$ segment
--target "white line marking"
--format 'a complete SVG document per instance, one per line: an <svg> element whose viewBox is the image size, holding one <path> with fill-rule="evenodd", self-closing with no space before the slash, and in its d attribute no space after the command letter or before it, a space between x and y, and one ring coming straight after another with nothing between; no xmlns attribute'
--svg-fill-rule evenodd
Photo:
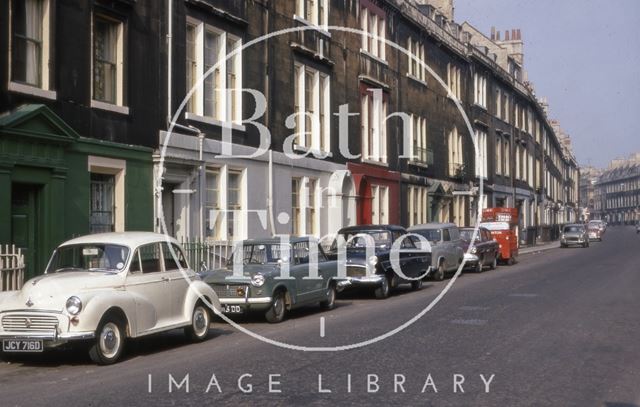
<svg viewBox="0 0 640 407"><path fill-rule="evenodd" d="M320 317L320 337L323 338L324 338L325 334L325 319L324 317Z"/></svg>

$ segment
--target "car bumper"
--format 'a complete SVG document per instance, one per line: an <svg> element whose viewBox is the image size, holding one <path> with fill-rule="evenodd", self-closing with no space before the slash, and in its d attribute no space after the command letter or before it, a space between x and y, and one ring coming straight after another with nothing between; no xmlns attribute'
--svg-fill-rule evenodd
<svg viewBox="0 0 640 407"><path fill-rule="evenodd" d="M376 288L380 286L383 282L386 277L382 275L371 275L373 276L342 277L338 284L338 289L340 290L351 287L357 288L358 287L365 287Z"/></svg>
<svg viewBox="0 0 640 407"><path fill-rule="evenodd" d="M581 239L577 240L561 240L561 244L566 245L581 245L587 242L588 241L584 239Z"/></svg>
<svg viewBox="0 0 640 407"><path fill-rule="evenodd" d="M50 348L62 345L70 342L88 340L95 338L95 332L68 332L64 333L50 332L0 332L0 341L7 340L42 340L45 348Z"/></svg>
<svg viewBox="0 0 640 407"><path fill-rule="evenodd" d="M478 255L465 253L464 256L464 260L466 263L466 265L472 265L476 264L479 260L479 257L477 256Z"/></svg>

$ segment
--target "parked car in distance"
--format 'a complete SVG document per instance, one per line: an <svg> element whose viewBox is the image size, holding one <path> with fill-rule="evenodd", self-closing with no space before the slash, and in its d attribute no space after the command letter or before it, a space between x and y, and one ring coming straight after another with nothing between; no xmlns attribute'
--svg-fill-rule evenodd
<svg viewBox="0 0 640 407"><path fill-rule="evenodd" d="M589 241L593 241L595 240L602 241L602 237L604 233L601 228L597 225L589 223L588 225L587 223L587 232Z"/></svg>
<svg viewBox="0 0 640 407"><path fill-rule="evenodd" d="M598 228L603 236L606 231L607 226L605 222L601 220L592 220L588 222L587 227L590 228Z"/></svg>
<svg viewBox="0 0 640 407"><path fill-rule="evenodd" d="M465 263L465 267L472 268L479 273L483 271L484 266L489 266L492 271L497 267L497 262L499 254L499 246L497 241L493 239L489 230L483 227L479 227L476 236L475 240L473 240L474 228L460 228L461 239L463 242L463 247ZM467 253L470 245L471 247L470 253Z"/></svg>
<svg viewBox="0 0 640 407"><path fill-rule="evenodd" d="M306 237L292 237L286 245L278 238L242 241L242 246L238 246L225 268L201 273L202 279L214 289L221 303L223 314L237 315L254 311L264 313L266 320L271 323L281 322L289 310L311 304L318 304L325 309L334 308L337 286L337 261L328 260L319 244ZM233 275L234 259L241 255L242 276ZM310 267L313 263L317 264L318 279L311 278ZM313 258L311 247L317 247L317 263ZM287 265L290 279L280 278L285 276L282 272Z"/></svg>
<svg viewBox="0 0 640 407"><path fill-rule="evenodd" d="M19 291L0 293L0 335L4 353L23 352L41 352L45 349L76 341L87 340L91 343L89 353L92 360L99 364L114 364L122 354L127 338L134 338L182 327L191 339L202 342L208 335L212 312L207 303L219 309L220 305L213 290L190 269L182 249L176 240L161 234L142 232L95 234L77 238L64 242L54 251L44 274L27 281Z"/></svg>
<svg viewBox="0 0 640 407"><path fill-rule="evenodd" d="M346 258L346 276L345 285L355 287L368 287L373 289L376 298L381 299L387 298L393 290L403 283L410 283L413 290L419 290L422 286L422 277L426 277L430 271L431 261L431 255L428 250L424 250L416 246L417 238L407 236L407 230L400 226L394 225L361 225L344 228L339 230L327 254L332 259L339 260L339 250L345 250ZM393 270L391 262L392 246L397 240L399 246L398 253L401 272L407 277L414 280L405 279ZM374 254L367 258L367 243L374 245L368 249ZM372 271L367 275L368 269Z"/></svg>
<svg viewBox="0 0 640 407"><path fill-rule="evenodd" d="M587 234L587 230L583 224L570 224L563 226L560 241L562 249L572 245L577 245L581 246L585 248L589 247L589 238Z"/></svg>
<svg viewBox="0 0 640 407"><path fill-rule="evenodd" d="M640 234L640 221L639 219L636 223L636 233L639 234Z"/></svg>
<svg viewBox="0 0 640 407"><path fill-rule="evenodd" d="M434 270L433 278L438 281L442 281L447 273L456 271L463 260L464 254L463 248L463 243L460 237L460 231L456 224L450 223L429 223L412 226L408 230L409 232L419 234L428 240L430 244L431 254L431 265Z"/></svg>

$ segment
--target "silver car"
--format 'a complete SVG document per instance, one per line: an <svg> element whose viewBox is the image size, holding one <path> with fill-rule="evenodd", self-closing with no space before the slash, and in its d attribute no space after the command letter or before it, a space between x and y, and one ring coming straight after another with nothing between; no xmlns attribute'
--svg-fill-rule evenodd
<svg viewBox="0 0 640 407"><path fill-rule="evenodd" d="M408 230L409 232L418 234L426 238L429 242L431 246L432 269L436 270L432 277L438 281L442 281L447 273L456 271L463 260L464 254L463 247L463 242L460 237L460 232L458 226L452 223L429 223L412 226Z"/></svg>
<svg viewBox="0 0 640 407"><path fill-rule="evenodd" d="M581 246L585 248L589 247L589 238L587 234L587 230L583 224L568 224L563 227L560 241L562 249L572 245L577 245Z"/></svg>

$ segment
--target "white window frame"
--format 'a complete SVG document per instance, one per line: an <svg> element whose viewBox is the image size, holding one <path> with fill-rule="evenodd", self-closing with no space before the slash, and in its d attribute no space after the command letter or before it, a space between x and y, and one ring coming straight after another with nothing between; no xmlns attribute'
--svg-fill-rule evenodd
<svg viewBox="0 0 640 407"><path fill-rule="evenodd" d="M451 92L456 99L460 99L461 91L461 71L459 67L451 63L447 63L447 82L449 89L450 87Z"/></svg>
<svg viewBox="0 0 640 407"><path fill-rule="evenodd" d="M409 161L417 163L427 164L426 152L428 147L427 126L426 118L415 114L411 114L410 129L410 134L412 135L410 149L412 159ZM422 149L425 155L424 157L420 156L418 149Z"/></svg>
<svg viewBox="0 0 640 407"><path fill-rule="evenodd" d="M126 161L124 160L89 155L88 158L87 172L92 173L111 175L115 175L114 198L114 232L121 232L125 231L125 201Z"/></svg>
<svg viewBox="0 0 640 407"><path fill-rule="evenodd" d="M360 28L363 32L361 38L361 50L370 55L383 61L386 61L386 19L373 12L364 6L360 6Z"/></svg>
<svg viewBox="0 0 640 407"><path fill-rule="evenodd" d="M294 17L298 18L309 24L323 27L327 27L329 15L328 0L296 0L296 12ZM309 13L309 3L312 3L311 13Z"/></svg>
<svg viewBox="0 0 640 407"><path fill-rule="evenodd" d="M455 176L457 169L462 167L463 163L463 156L462 135L458 131L456 126L449 133L448 141L449 161L449 176Z"/></svg>
<svg viewBox="0 0 640 407"><path fill-rule="evenodd" d="M91 36L90 40L91 44L91 71L90 80L91 102L91 107L100 109L113 111L118 113L129 114L129 109L124 103L124 92L125 94L124 84L124 22L101 13L92 12L91 21ZM99 100L94 98L94 78L93 74L94 64L94 27L96 18L111 22L117 25L116 50L116 97L114 103L107 101Z"/></svg>
<svg viewBox="0 0 640 407"><path fill-rule="evenodd" d="M427 187L422 186L410 185L408 189L408 209L409 225L411 226L428 222L428 191Z"/></svg>
<svg viewBox="0 0 640 407"><path fill-rule="evenodd" d="M477 129L474 135L478 153L475 158L475 164L476 177L480 178L487 179L488 171L488 157L487 150L488 152L487 139L487 133L485 130Z"/></svg>
<svg viewBox="0 0 640 407"><path fill-rule="evenodd" d="M291 230L292 234L301 236L308 235L320 237L320 214L319 210L321 205L320 200L320 181L316 178L303 176L301 177L293 177L291 182L292 190ZM296 206L293 205L294 201L293 197L294 191L297 195ZM295 181L298 190L293 190ZM308 223L310 217L312 217L312 224ZM292 222L295 217L298 223Z"/></svg>
<svg viewBox="0 0 640 407"><path fill-rule="evenodd" d="M372 184L371 186L372 204L372 224L389 224L389 188L388 186Z"/></svg>
<svg viewBox="0 0 640 407"><path fill-rule="evenodd" d="M202 236L209 240L221 240L225 241L232 240L237 241L247 238L247 225L246 212L242 210L247 208L246 177L246 170L225 165L220 167L213 167L207 168L207 172L216 172L218 175L218 204L219 212L215 213L213 221L216 228L214 236L206 236L206 198L202 193L200 205L202 209ZM229 200L229 175L232 173L239 175L238 202L237 208L231 208ZM233 237L228 234L229 210L241 211L239 215L237 212L234 216L240 215L237 222L233 226Z"/></svg>
<svg viewBox="0 0 640 407"><path fill-rule="evenodd" d="M53 85L50 80L51 28L50 0L42 0L42 36L41 40L40 71L40 84L33 84L14 81L12 72L13 62L12 63L13 29L12 22L13 18L12 14L14 5L17 0L10 0L8 7L9 13L8 20L9 30L8 53L8 91L17 92L54 100L57 98L57 94L53 89Z"/></svg>
<svg viewBox="0 0 640 407"><path fill-rule="evenodd" d="M330 87L331 77L328 75L310 67L302 64L296 63L294 67L295 77L294 96L296 100L296 132L297 136L295 146L314 151L325 152L330 152L330 121L331 117L330 108ZM311 123L312 129L306 129L306 118L310 113L306 105L306 90L309 85L306 80L308 74L313 75L312 92L313 106Z"/></svg>
<svg viewBox="0 0 640 407"><path fill-rule="evenodd" d="M362 111L361 120L361 133L363 145L362 153L363 161L382 164L387 164L387 127L386 122L388 103L382 95L382 89L375 89L361 95L361 107ZM373 145L369 145L369 136L370 132L372 137Z"/></svg>
<svg viewBox="0 0 640 407"><path fill-rule="evenodd" d="M196 27L195 49L197 85L194 94L193 112L187 112L187 119L194 119L209 122L213 120L213 124L224 123L232 123L241 126L242 118L242 94L241 90L243 85L242 52L235 54L232 58L231 63L236 74L236 85L231 89L227 89L227 71L228 59L223 63L219 63L227 54L227 43L231 40L236 44L234 49L242 48L242 39L221 29L188 16L186 23ZM213 115L205 114L205 83L210 77L204 78L205 72L205 39L208 32L217 36L217 40L220 45L213 66L218 64L218 72L220 80L220 88L215 88L214 95L215 105ZM216 75L215 70L209 76Z"/></svg>
<svg viewBox="0 0 640 407"><path fill-rule="evenodd" d="M479 106L483 107L485 110L487 107L487 80L486 76L476 72L474 75L474 103Z"/></svg>
<svg viewBox="0 0 640 407"><path fill-rule="evenodd" d="M407 55L408 69L408 76L419 81L426 83L427 72L426 63L426 52L424 43L413 39L410 35L407 39L407 51L410 53Z"/></svg>

